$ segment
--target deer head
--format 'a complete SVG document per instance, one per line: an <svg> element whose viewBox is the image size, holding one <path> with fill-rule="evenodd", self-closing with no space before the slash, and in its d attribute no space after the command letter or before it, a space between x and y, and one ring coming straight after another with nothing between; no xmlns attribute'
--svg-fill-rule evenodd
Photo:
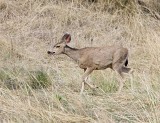
<svg viewBox="0 0 160 123"><path fill-rule="evenodd" d="M53 55L58 55L64 53L65 49L65 47L71 40L71 35L67 33L65 34L64 35L61 40L60 42L56 43L53 47L52 51L48 51L47 53Z"/></svg>

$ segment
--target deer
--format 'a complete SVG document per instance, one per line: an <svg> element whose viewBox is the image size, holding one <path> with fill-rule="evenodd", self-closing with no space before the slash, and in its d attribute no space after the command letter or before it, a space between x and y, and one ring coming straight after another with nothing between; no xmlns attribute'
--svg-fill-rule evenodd
<svg viewBox="0 0 160 123"><path fill-rule="evenodd" d="M67 33L63 35L60 41L53 46L52 50L47 52L50 55L57 55L64 54L66 55L72 59L77 62L79 67L84 70L84 74L82 76L82 80L80 94L82 94L84 90L84 86L87 85L92 89L95 90L93 89L99 88L87 82L88 76L95 70L103 70L109 68L115 71L119 74L121 79L120 78L119 84L118 93L120 93L123 87L124 83L124 74L122 73L129 73L131 70L132 69L127 67L128 63L128 49L123 47L122 45L115 45L100 47L89 47L81 48L79 49L68 46L68 42L69 44L71 40L71 35Z"/></svg>

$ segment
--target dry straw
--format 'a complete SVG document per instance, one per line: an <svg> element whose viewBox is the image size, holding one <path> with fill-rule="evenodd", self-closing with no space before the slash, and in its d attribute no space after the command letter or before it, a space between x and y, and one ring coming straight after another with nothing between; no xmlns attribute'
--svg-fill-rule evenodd
<svg viewBox="0 0 160 123"><path fill-rule="evenodd" d="M158 0L104 0L102 1L98 0L94 2L81 0L1 0L0 3L0 122L46 122L69 123L73 122L80 123L115 123L119 122L128 123L160 123L160 98L159 94L160 84L160 42L160 23L159 19L160 13L160 5ZM90 46L100 46L116 44L120 44L129 49L129 66L135 69L134 76L128 76L123 90L121 94L115 94L118 86L115 73L109 70L99 71L95 71L90 77L90 81L101 87L94 93L88 88L83 96L79 96L79 89L81 85L80 77L83 73L72 60L63 55L52 57L47 56L47 50L51 48L51 44L58 42L64 32L69 32L72 36L72 40L69 46L80 48ZM38 86L38 88L33 87Z"/></svg>

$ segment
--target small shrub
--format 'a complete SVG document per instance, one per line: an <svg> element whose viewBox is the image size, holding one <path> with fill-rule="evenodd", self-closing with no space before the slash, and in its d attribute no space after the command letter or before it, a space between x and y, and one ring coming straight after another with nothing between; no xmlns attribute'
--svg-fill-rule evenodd
<svg viewBox="0 0 160 123"><path fill-rule="evenodd" d="M51 81L50 81L48 76L46 72L42 71L33 71L35 72L31 72L30 77L30 86L34 89L38 89L45 88L51 85Z"/></svg>
<svg viewBox="0 0 160 123"><path fill-rule="evenodd" d="M19 84L18 84L17 80L12 77L11 76L10 74L5 72L6 71L0 71L0 81L1 81L0 85L3 87L10 89L10 90L17 89L19 88Z"/></svg>
<svg viewBox="0 0 160 123"><path fill-rule="evenodd" d="M1 0L0 3L0 10L5 10L7 8L7 4L6 4L5 0Z"/></svg>

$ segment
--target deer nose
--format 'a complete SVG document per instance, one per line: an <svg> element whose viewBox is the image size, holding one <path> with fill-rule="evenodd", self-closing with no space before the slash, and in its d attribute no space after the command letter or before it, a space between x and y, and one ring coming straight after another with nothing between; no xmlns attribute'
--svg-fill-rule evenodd
<svg viewBox="0 0 160 123"><path fill-rule="evenodd" d="M56 52L47 51L48 54L54 54Z"/></svg>
<svg viewBox="0 0 160 123"><path fill-rule="evenodd" d="M49 54L51 54L51 52L49 51L46 52Z"/></svg>

